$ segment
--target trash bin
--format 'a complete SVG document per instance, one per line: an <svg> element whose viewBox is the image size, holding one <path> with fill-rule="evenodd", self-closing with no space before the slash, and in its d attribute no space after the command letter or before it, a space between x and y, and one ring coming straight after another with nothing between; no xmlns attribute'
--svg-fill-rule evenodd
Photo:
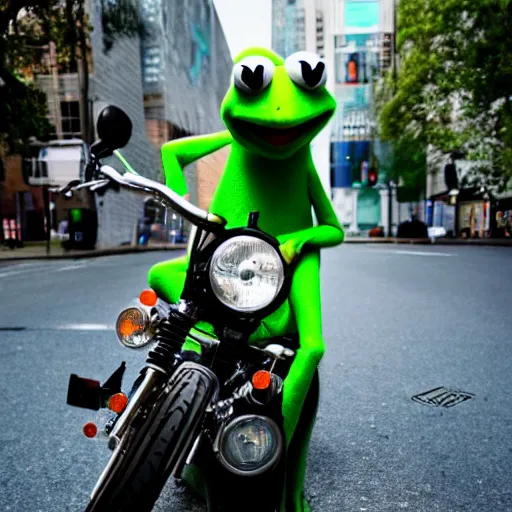
<svg viewBox="0 0 512 512"><path fill-rule="evenodd" d="M68 224L69 240L66 242L65 247L71 250L93 250L95 247L97 239L97 231L98 225L96 212L90 209L80 208L73 208L68 211Z"/></svg>

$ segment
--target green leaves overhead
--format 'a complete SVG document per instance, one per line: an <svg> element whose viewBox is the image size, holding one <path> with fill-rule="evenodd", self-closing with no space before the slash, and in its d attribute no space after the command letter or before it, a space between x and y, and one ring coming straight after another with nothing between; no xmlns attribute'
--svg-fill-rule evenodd
<svg viewBox="0 0 512 512"><path fill-rule="evenodd" d="M102 21L104 38L104 51L109 52L113 45L116 37L123 36L130 37L136 35L143 37L145 34L144 25L139 14L138 3L131 0L101 0L102 10Z"/></svg>
<svg viewBox="0 0 512 512"><path fill-rule="evenodd" d="M6 142L10 151L17 151L31 136L43 140L51 135L52 130L47 118L46 97L32 86L35 74L50 74L52 70L48 55L49 41L56 45L57 73L75 73L81 68L83 79L82 98L88 98L88 84L90 53L88 35L93 28L89 26L85 0L0 0L0 77L5 84L0 90L2 98L0 106L0 143ZM110 49L117 37L129 37L142 34L137 0L102 0L102 17L105 48ZM82 119L86 141L90 134L89 119Z"/></svg>
<svg viewBox="0 0 512 512"><path fill-rule="evenodd" d="M445 154L455 150L463 151L467 158L482 161L481 169L495 185L503 188L512 175L512 107L512 0L401 0L398 5L397 20L398 73L388 72L378 84L377 100L380 134L383 139L395 141L396 146L403 148L406 141L414 141L434 152Z"/></svg>

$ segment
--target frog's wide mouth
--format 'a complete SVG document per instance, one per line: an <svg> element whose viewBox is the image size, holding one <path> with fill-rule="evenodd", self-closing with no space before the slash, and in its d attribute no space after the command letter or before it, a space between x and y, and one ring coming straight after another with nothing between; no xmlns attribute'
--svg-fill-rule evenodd
<svg viewBox="0 0 512 512"><path fill-rule="evenodd" d="M272 126L265 125L235 118L231 119L232 125L238 133L246 138L257 139L262 140L270 145L279 147L286 146L309 134L325 123L329 119L332 114L331 109L317 116L299 124L294 125Z"/></svg>

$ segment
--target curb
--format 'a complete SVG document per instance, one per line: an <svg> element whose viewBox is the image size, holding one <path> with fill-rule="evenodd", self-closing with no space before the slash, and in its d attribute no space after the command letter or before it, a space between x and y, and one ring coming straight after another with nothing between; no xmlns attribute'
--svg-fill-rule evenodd
<svg viewBox="0 0 512 512"><path fill-rule="evenodd" d="M150 252L161 251L172 251L185 250L188 244L170 244L168 245L144 247L132 246L123 246L112 248L88 251L79 251L60 254L22 255L15 255L4 257L0 256L0 263L4 261L39 260L66 259L82 259L113 255L117 255ZM474 246L489 246L512 247L512 240L506 239L460 240L462 239L437 239L434 243L427 239L409 239L377 238L348 238L344 240L343 244L364 244L371 245L390 244L441 245Z"/></svg>
<svg viewBox="0 0 512 512"><path fill-rule="evenodd" d="M370 244L407 244L430 245L446 245L469 246L491 246L512 247L512 240L508 239L490 239L474 240L452 239L437 239L434 243L429 239L406 239L384 238L379 238L351 238L345 239L343 243Z"/></svg>
<svg viewBox="0 0 512 512"><path fill-rule="evenodd" d="M25 255L2 257L0 255L0 263L4 261L33 260L67 259L81 259L99 257L104 256L147 252L184 250L188 246L185 244L169 244L171 245L144 247L130 246L124 246L106 249L87 251L79 251L60 254Z"/></svg>

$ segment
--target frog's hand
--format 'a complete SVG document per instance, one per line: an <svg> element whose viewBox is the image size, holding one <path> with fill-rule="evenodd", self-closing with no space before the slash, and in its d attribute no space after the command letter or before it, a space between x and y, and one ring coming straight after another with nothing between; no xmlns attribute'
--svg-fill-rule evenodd
<svg viewBox="0 0 512 512"><path fill-rule="evenodd" d="M177 139L164 144L162 148L162 156L166 185L174 191L182 196L187 195L187 186L183 171L184 167L197 160L220 149L225 146L231 143L233 139L228 130L211 134Z"/></svg>

